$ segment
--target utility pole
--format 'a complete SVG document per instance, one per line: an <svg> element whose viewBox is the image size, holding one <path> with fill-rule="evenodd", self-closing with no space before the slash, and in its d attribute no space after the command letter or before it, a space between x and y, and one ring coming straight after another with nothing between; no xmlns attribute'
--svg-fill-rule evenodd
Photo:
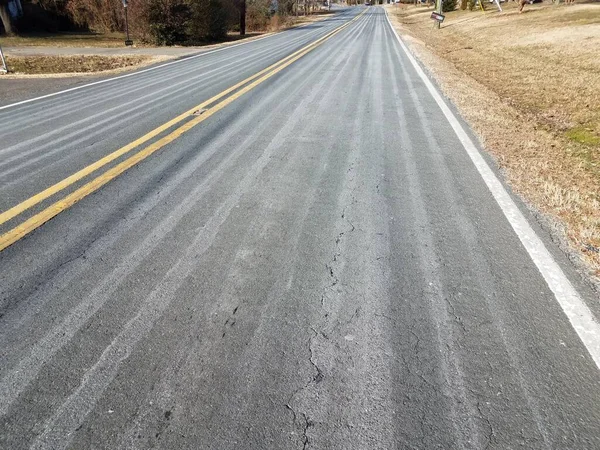
<svg viewBox="0 0 600 450"><path fill-rule="evenodd" d="M126 30L126 38L125 45L128 46L132 46L134 42L130 39L128 25L128 0L122 0L125 12Z"/></svg>

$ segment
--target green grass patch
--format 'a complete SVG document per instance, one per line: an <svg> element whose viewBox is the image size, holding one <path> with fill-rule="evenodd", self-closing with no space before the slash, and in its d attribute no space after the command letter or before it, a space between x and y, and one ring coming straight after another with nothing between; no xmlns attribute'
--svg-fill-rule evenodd
<svg viewBox="0 0 600 450"><path fill-rule="evenodd" d="M592 146L596 146L600 145L600 136L597 135L590 130L584 127L574 127L569 130L565 133L568 138L573 141L582 144Z"/></svg>

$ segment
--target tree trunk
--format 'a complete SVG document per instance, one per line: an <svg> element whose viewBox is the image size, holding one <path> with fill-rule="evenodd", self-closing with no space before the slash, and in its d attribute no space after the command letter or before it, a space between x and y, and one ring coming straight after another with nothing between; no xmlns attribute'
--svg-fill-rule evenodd
<svg viewBox="0 0 600 450"><path fill-rule="evenodd" d="M240 35L243 36L246 34L246 0L240 0Z"/></svg>
<svg viewBox="0 0 600 450"><path fill-rule="evenodd" d="M8 10L8 5L6 1L0 0L0 18L5 31L5 33L9 35L13 33L12 20L10 14Z"/></svg>

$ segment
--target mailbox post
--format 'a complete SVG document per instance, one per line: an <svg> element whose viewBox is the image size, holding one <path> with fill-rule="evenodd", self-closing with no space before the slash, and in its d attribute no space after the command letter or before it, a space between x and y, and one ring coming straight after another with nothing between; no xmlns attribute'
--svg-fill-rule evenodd
<svg viewBox="0 0 600 450"><path fill-rule="evenodd" d="M434 14L432 14L432 18L434 18L434 28L439 29L440 25L443 20L439 20L439 16L443 17L442 12L442 4L443 0L436 0L436 4L435 13L437 17L434 17Z"/></svg>
<svg viewBox="0 0 600 450"><path fill-rule="evenodd" d="M124 8L125 13L126 29L126 38L125 45L128 46L132 46L134 42L130 39L128 25L128 0L122 0L122 1Z"/></svg>

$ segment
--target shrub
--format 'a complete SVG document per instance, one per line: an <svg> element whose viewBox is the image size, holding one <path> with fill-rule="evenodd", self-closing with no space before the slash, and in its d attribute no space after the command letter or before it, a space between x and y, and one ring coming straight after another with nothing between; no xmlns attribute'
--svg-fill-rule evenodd
<svg viewBox="0 0 600 450"><path fill-rule="evenodd" d="M147 7L147 15L149 27L149 31L155 44L160 45L170 45L187 40L188 22L190 15L190 5L184 0L148 0Z"/></svg>
<svg viewBox="0 0 600 450"><path fill-rule="evenodd" d="M121 0L68 0L66 7L67 12L76 24L87 27L91 30L104 33L124 30L124 10Z"/></svg>
<svg viewBox="0 0 600 450"><path fill-rule="evenodd" d="M271 21L271 0L247 0L246 19L247 29L254 31L263 31L267 29Z"/></svg>
<svg viewBox="0 0 600 450"><path fill-rule="evenodd" d="M442 0L442 10L443 12L447 12L454 11L455 10L457 6L458 0Z"/></svg>
<svg viewBox="0 0 600 450"><path fill-rule="evenodd" d="M191 0L190 4L191 16L189 23L189 34L192 39L197 41L210 40L219 40L225 38L227 33L227 12L221 0Z"/></svg>

